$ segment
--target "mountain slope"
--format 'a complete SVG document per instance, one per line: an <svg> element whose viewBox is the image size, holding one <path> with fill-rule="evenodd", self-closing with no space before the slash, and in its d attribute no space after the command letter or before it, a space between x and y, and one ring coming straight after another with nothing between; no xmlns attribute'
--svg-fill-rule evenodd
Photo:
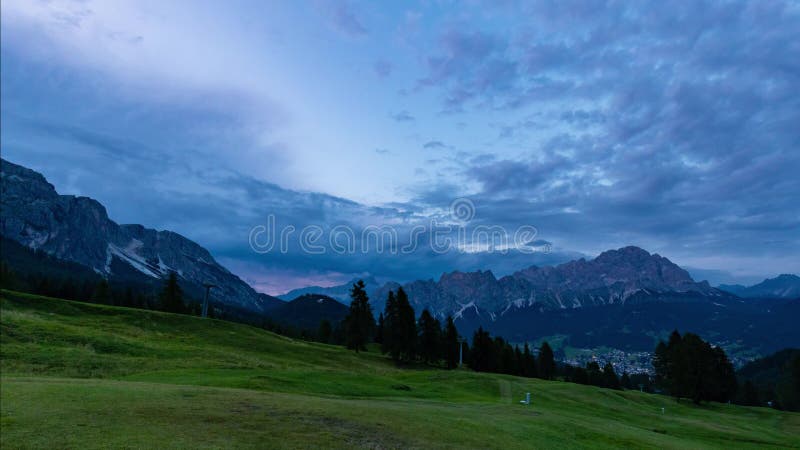
<svg viewBox="0 0 800 450"><path fill-rule="evenodd" d="M777 277L765 280L755 285L747 287L740 285L720 285L719 289L726 291L745 298L800 298L800 277L792 274L782 274Z"/></svg>
<svg viewBox="0 0 800 450"><path fill-rule="evenodd" d="M346 304L350 304L350 291L354 283L360 280L364 281L367 292L374 291L381 287L377 280L372 276L365 276L367 277L353 279L344 284L328 287L314 286L310 286L292 290L276 297L288 301L307 294L318 294L327 296L333 298L342 303Z"/></svg>
<svg viewBox="0 0 800 450"><path fill-rule="evenodd" d="M274 321L283 324L290 325L298 329L316 331L323 320L327 320L334 325L343 320L348 313L349 308L335 299L324 295L312 294L306 294L276 307L269 311L269 317Z"/></svg>
<svg viewBox="0 0 800 450"><path fill-rule="evenodd" d="M205 282L219 286L214 291L215 300L259 313L269 309L268 303L248 285L215 261L208 251L194 242L174 232L149 229L139 225L119 225L109 218L103 205L90 198L58 194L53 186L39 173L4 160L0 160L0 174L2 186L2 202L0 212L0 234L33 249L44 251L58 258L79 263L106 277L142 277L159 280L173 270L185 281L196 286L198 291Z"/></svg>

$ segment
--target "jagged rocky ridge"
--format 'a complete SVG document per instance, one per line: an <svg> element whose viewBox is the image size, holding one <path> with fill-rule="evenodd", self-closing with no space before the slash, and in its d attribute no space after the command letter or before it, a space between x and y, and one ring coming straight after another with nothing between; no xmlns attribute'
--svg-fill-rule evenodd
<svg viewBox="0 0 800 450"><path fill-rule="evenodd" d="M120 225L109 219L104 206L94 199L70 195L59 195L53 187L39 172L0 159L2 198L0 213L0 234L31 248L45 251L59 258L79 263L106 277L115 276L113 268L122 263L147 277L162 278L173 270L186 282L198 285L209 283L219 286L214 295L216 300L252 311L263 312L274 306L274 300L256 292L247 284L218 263L205 248L177 233L146 228L141 225Z"/></svg>
<svg viewBox="0 0 800 450"><path fill-rule="evenodd" d="M556 266L530 267L499 279L490 271L444 273L439 280L417 280L403 285L416 312L426 308L440 318L451 314L458 319L467 311L493 320L520 309L546 311L604 305L618 305L636 302L710 300L723 301L734 297L730 294L713 288L706 282L695 282L686 271L659 254L651 254L640 248L632 246L604 252L593 260L580 259ZM382 311L389 290L396 290L401 284L391 282L370 291L374 311ZM337 287L326 289L326 293L342 291Z"/></svg>

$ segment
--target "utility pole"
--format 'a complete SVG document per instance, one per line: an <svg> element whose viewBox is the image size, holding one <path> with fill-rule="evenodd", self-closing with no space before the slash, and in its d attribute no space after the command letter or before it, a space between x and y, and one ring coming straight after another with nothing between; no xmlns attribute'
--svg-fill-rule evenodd
<svg viewBox="0 0 800 450"><path fill-rule="evenodd" d="M205 296L202 308L202 318L206 318L208 313L208 309L209 293L211 288L213 288L218 287L218 286L211 284L204 284L202 285L206 288L205 295Z"/></svg>
<svg viewBox="0 0 800 450"><path fill-rule="evenodd" d="M458 343L459 341L459 367L460 369L463 365L463 349L464 339L460 337L459 337Z"/></svg>

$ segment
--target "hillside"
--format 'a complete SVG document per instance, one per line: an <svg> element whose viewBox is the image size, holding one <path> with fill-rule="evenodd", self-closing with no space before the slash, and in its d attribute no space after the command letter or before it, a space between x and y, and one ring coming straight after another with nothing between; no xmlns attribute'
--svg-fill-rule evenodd
<svg viewBox="0 0 800 450"><path fill-rule="evenodd" d="M348 307L334 299L325 295L305 294L276 307L269 311L269 317L275 322L292 326L298 329L316 331L323 320L326 320L332 324L336 324L342 321L346 316L348 312Z"/></svg>
<svg viewBox="0 0 800 450"><path fill-rule="evenodd" d="M87 448L172 446L182 448L237 447L394 447L567 448L571 447L754 448L800 446L800 415L764 409L715 404L696 407L667 398L630 391L619 392L571 384L457 370L399 369L377 353L356 354L338 347L292 340L252 327L215 320L58 300L3 291L0 301L0 353L2 430L0 445L4 448L47 447L74 447ZM533 394L533 406L517 404L526 391Z"/></svg>

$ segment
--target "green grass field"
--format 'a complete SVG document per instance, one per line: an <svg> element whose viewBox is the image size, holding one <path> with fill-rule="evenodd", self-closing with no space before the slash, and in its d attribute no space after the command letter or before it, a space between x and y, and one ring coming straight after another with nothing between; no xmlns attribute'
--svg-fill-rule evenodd
<svg viewBox="0 0 800 450"><path fill-rule="evenodd" d="M800 448L800 414L719 404L695 406L660 396L459 370L400 369L375 351L358 354L333 346L292 340L255 328L226 322L154 312L79 303L2 291L0 302L1 331L0 350L0 446L4 448L330 448L448 448ZM518 403L528 390L533 395L533 406Z"/></svg>

